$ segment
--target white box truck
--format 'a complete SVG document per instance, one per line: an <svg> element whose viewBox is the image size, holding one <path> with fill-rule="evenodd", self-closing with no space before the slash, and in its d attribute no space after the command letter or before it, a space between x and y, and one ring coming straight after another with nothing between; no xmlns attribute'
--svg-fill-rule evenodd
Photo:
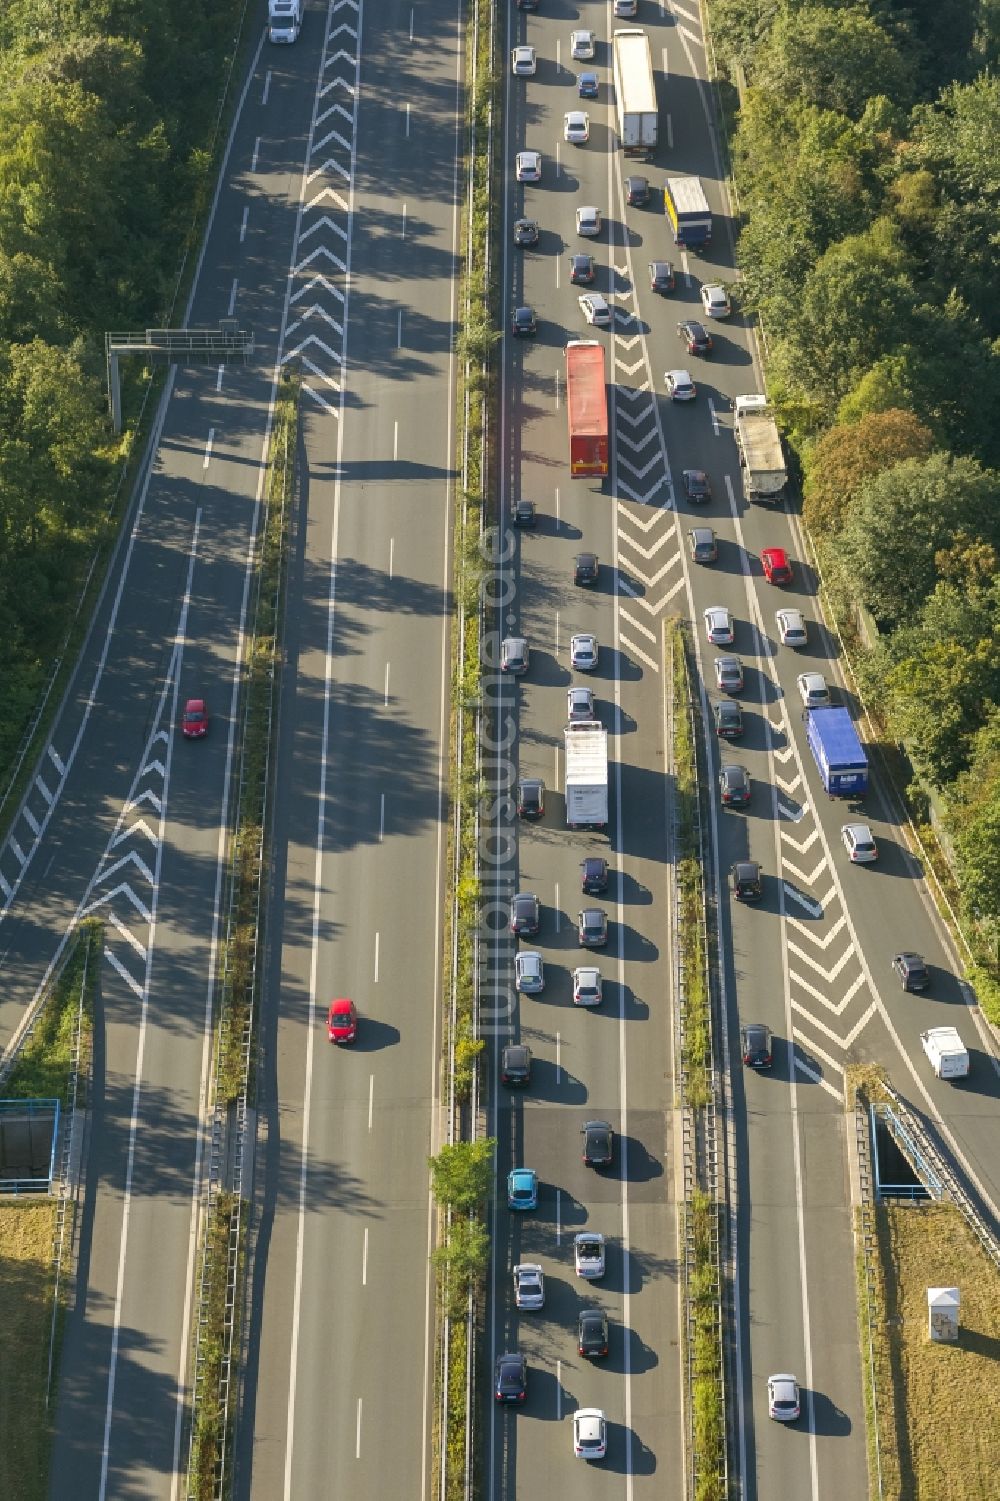
<svg viewBox="0 0 1000 1501"><path fill-rule="evenodd" d="M955 1079L967 1077L970 1070L969 1053L962 1042L957 1029L951 1026L939 1026L920 1033L923 1049L936 1075L943 1079Z"/></svg>
<svg viewBox="0 0 1000 1501"><path fill-rule="evenodd" d="M583 721L567 725L564 733L565 751L565 794L567 827L606 829L608 822L608 774L607 731L598 721Z"/></svg>
<svg viewBox="0 0 1000 1501"><path fill-rule="evenodd" d="M734 429L743 479L745 497L749 501L776 501L782 498L787 479L787 471L780 436L774 416L766 396L754 394L735 397L734 403Z"/></svg>
<svg viewBox="0 0 1000 1501"><path fill-rule="evenodd" d="M269 0L268 11L268 35L270 43L283 44L291 44L297 40L302 26L304 0Z"/></svg>
<svg viewBox="0 0 1000 1501"><path fill-rule="evenodd" d="M613 39L613 57L619 141L625 156L638 159L648 159L656 148L658 137L658 118L656 94L648 36L643 30L634 29L616 29Z"/></svg>

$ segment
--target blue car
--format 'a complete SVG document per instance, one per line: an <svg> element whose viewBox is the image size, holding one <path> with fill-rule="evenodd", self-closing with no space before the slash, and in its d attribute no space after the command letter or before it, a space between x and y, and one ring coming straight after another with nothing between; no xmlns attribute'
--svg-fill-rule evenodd
<svg viewBox="0 0 1000 1501"><path fill-rule="evenodd" d="M599 80L596 72L587 71L580 74L577 79L579 96L588 99L597 99L599 91Z"/></svg>
<svg viewBox="0 0 1000 1501"><path fill-rule="evenodd" d="M538 1200L537 1176L533 1169L515 1168L509 1173L507 1183L507 1193L508 1207L513 1210L523 1211L536 1209Z"/></svg>

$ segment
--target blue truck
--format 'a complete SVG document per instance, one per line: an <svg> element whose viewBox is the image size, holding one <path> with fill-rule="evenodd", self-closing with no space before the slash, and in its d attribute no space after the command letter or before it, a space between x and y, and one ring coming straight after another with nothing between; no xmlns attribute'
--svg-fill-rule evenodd
<svg viewBox="0 0 1000 1501"><path fill-rule="evenodd" d="M869 776L868 760L848 710L842 707L826 707L805 710L803 714L808 742L822 779L825 790L832 796L860 798L867 792Z"/></svg>

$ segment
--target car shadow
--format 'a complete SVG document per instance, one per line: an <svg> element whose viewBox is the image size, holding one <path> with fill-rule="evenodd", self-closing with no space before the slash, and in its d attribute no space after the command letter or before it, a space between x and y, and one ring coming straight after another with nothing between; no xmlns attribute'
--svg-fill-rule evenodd
<svg viewBox="0 0 1000 1501"><path fill-rule="evenodd" d="M557 1068L555 1062L535 1057L532 1064L532 1076L530 1088L516 1092L534 1099L549 1101L567 1106L583 1106L588 1098L588 1090L586 1085L562 1067Z"/></svg>
<svg viewBox="0 0 1000 1501"><path fill-rule="evenodd" d="M402 1038L399 1029L388 1023L362 1015L359 1019L357 1038L353 1046L356 1052L374 1052L398 1044Z"/></svg>

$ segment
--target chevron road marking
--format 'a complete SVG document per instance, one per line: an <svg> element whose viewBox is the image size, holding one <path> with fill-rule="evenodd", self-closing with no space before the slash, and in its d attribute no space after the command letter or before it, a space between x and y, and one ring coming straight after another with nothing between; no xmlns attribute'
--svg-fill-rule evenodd
<svg viewBox="0 0 1000 1501"><path fill-rule="evenodd" d="M834 939L846 922L846 915L843 913L832 928L821 938L816 935L808 925L789 915L787 921L789 925L819 948L825 949Z"/></svg>
<svg viewBox="0 0 1000 1501"><path fill-rule="evenodd" d="M843 1104L843 1093L839 1091L820 1073L812 1068L796 1055L793 1041L793 1061L795 1068L831 1094L839 1103ZM833 1072L843 1078L843 1068L825 1054L818 1047L813 1049Z"/></svg>
<svg viewBox="0 0 1000 1501"><path fill-rule="evenodd" d="M645 548L634 539L628 536L619 525L617 531L618 537L626 543L630 549L638 553L644 558L648 560L663 546L672 540L676 534L676 524L674 523L663 530L662 534L649 548Z"/></svg>
<svg viewBox="0 0 1000 1501"><path fill-rule="evenodd" d="M631 376L644 366L645 361L643 357L631 364L626 363L620 359L616 355L613 362L615 369L622 371L625 374Z"/></svg>
<svg viewBox="0 0 1000 1501"><path fill-rule="evenodd" d="M787 857L783 855L782 862L783 867L789 871L805 886L811 887L818 876L827 865L826 857L824 856L808 876Z"/></svg>
<svg viewBox="0 0 1000 1501"><path fill-rule="evenodd" d="M66 770L65 765L52 745L48 746L48 754L60 777L64 775Z"/></svg>
<svg viewBox="0 0 1000 1501"><path fill-rule="evenodd" d="M645 422L652 414L652 404L647 404L646 408L642 411L634 414L620 409L617 412L617 420L628 422L633 428L641 422ZM640 387L630 393L623 387L618 393L619 405L621 395L625 394L631 397L647 394L647 388Z"/></svg>
<svg viewBox="0 0 1000 1501"><path fill-rule="evenodd" d="M659 665L653 660L642 650L632 642L619 630L619 639L623 647L627 649L632 656L636 657L644 663L654 672L659 672Z"/></svg>
<svg viewBox="0 0 1000 1501"><path fill-rule="evenodd" d="M154 881L153 873L139 855L135 851L131 851L126 855L122 857L105 869L100 871L96 880L102 882L108 881L120 871L131 864L137 867L141 875L152 885Z"/></svg>
<svg viewBox="0 0 1000 1501"><path fill-rule="evenodd" d="M855 956L855 950L853 944L847 948L841 956L831 968L827 969L802 949L789 940L787 944L788 952L796 955L826 981L832 983L848 961Z"/></svg>
<svg viewBox="0 0 1000 1501"><path fill-rule="evenodd" d="M34 785L50 808L53 804L53 795L49 790L40 775L36 777Z"/></svg>
<svg viewBox="0 0 1000 1501"><path fill-rule="evenodd" d="M621 619L627 621L630 627L642 634L655 645L658 638L655 633L625 610L624 607L620 607L619 614Z"/></svg>
<svg viewBox="0 0 1000 1501"><path fill-rule="evenodd" d="M796 902L817 917L821 917L823 909L807 898L793 887L783 882L783 888L787 897Z"/></svg>
<svg viewBox="0 0 1000 1501"><path fill-rule="evenodd" d="M26 856L18 841L15 837L11 836L9 840L9 846L19 864L23 867L26 862Z"/></svg>
<svg viewBox="0 0 1000 1501"><path fill-rule="evenodd" d="M679 554L674 554L653 576L646 576L632 566L641 581L651 589L680 562Z"/></svg>
<svg viewBox="0 0 1000 1501"><path fill-rule="evenodd" d="M321 274L317 273L290 298L290 303L294 304L309 293L314 288L321 284L325 291L335 296L342 304L346 301L343 293L336 285Z"/></svg>
<svg viewBox="0 0 1000 1501"><path fill-rule="evenodd" d="M142 998L144 987L135 980L110 948L105 947L104 956L138 998Z"/></svg>
<svg viewBox="0 0 1000 1501"><path fill-rule="evenodd" d="M618 501L618 518L619 524L623 519L628 518L629 523L637 527L646 534L663 519L660 510L647 518L643 517L626 507L623 503ZM623 534L619 530L619 536Z"/></svg>
<svg viewBox="0 0 1000 1501"><path fill-rule="evenodd" d="M117 916L112 910L106 914L106 919L134 949L145 960L147 953L147 949L136 936Z"/></svg>
<svg viewBox="0 0 1000 1501"><path fill-rule="evenodd" d="M339 336L343 337L343 327L329 314L316 303L304 311L301 318L292 322L286 330L286 336L291 333L304 322L314 316L321 318L327 322Z"/></svg>
<svg viewBox="0 0 1000 1501"><path fill-rule="evenodd" d="M23 809L23 816L37 839L41 832L41 827L29 808L26 805Z"/></svg>
<svg viewBox="0 0 1000 1501"><path fill-rule="evenodd" d="M641 480L656 466L662 462L661 455L657 452L642 468L638 468L635 464L622 456L619 456L619 468L625 468L635 475L637 480Z"/></svg>
<svg viewBox="0 0 1000 1501"><path fill-rule="evenodd" d="M792 845L799 853L804 855L815 841L819 838L819 829L814 827L812 833L803 841L796 840L789 832L783 829L779 831L781 839Z"/></svg>
<svg viewBox="0 0 1000 1501"><path fill-rule="evenodd" d="M135 893L127 883L120 884L82 909L81 915L85 917L103 907L108 906L117 896L124 896L148 924L152 922L152 913Z"/></svg>
<svg viewBox="0 0 1000 1501"><path fill-rule="evenodd" d="M853 1044L857 1037L877 1010L877 1004L873 1001L859 1020L847 1035L842 1038L832 1029L806 1010L798 1003L793 998L791 1002L792 1009L808 1019L809 1023L816 1028L833 1043L847 1051Z"/></svg>
<svg viewBox="0 0 1000 1501"><path fill-rule="evenodd" d="M319 246L293 268L296 276L307 268L316 259L324 257L333 262L338 269L347 274L347 265L342 261L326 246Z"/></svg>
<svg viewBox="0 0 1000 1501"><path fill-rule="evenodd" d="M794 808L790 807L778 798L777 805L780 814L793 822L797 822L802 820L808 810L804 805L798 805Z"/></svg>
<svg viewBox="0 0 1000 1501"><path fill-rule="evenodd" d="M654 431L649 431L646 435L634 440L622 433L618 435L617 441L619 448L624 445L636 453L647 447L651 442L655 442L657 436Z"/></svg>
<svg viewBox="0 0 1000 1501"><path fill-rule="evenodd" d="M643 335L639 334L634 336L628 337L620 334L616 334L616 343L626 350L630 349L635 344L641 342ZM631 320L635 315L625 313L619 306L616 310L618 316L630 319Z"/></svg>
<svg viewBox="0 0 1000 1501"><path fill-rule="evenodd" d="M669 482L665 474L644 493L639 493L623 482L619 480L619 491L639 504L649 503L652 496L665 485L669 486Z"/></svg>
<svg viewBox="0 0 1000 1501"><path fill-rule="evenodd" d="M790 979L795 981L797 985L809 993L818 1002L835 1015L840 1016L858 991L867 982L862 972L838 1003L832 1002L819 990L790 968L789 973Z"/></svg>
<svg viewBox="0 0 1000 1501"><path fill-rule="evenodd" d="M157 842L157 836L150 828L144 819L140 818L123 828L111 841L110 848L114 848L125 840L131 838L134 834L141 833L156 847Z"/></svg>

